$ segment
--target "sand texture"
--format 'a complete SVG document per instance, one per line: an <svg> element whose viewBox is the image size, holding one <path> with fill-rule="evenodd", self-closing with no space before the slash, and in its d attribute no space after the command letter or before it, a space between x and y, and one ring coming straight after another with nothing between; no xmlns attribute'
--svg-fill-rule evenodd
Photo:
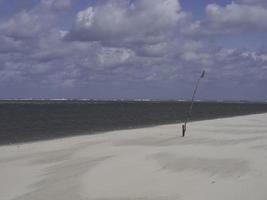
<svg viewBox="0 0 267 200"><path fill-rule="evenodd" d="M186 138L181 137L181 125L166 125L139 129L115 131L103 134L73 137L18 145L0 146L0 200L178 200L182 199L187 200L267 200L267 114L245 116L195 122L189 124Z"/></svg>

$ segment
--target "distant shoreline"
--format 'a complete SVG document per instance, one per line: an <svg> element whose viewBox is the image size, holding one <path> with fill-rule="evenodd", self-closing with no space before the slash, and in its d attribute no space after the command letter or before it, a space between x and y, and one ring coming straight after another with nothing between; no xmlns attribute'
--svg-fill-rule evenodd
<svg viewBox="0 0 267 200"><path fill-rule="evenodd" d="M68 102L72 103L77 102L77 103L81 102L88 103L97 103L104 102L102 103L115 102L128 102L128 103L132 102L134 103L139 102L158 103L164 103L183 102L191 102L191 100L189 99L180 99L176 100L172 99L167 100L147 99L98 99L100 100L94 99L0 99L0 103L31 103L40 102L44 103L49 102L47 103L54 102L62 102L64 103ZM257 103L262 104L267 104L267 100L256 101L250 100L195 100L195 102L208 103L246 103L253 104Z"/></svg>

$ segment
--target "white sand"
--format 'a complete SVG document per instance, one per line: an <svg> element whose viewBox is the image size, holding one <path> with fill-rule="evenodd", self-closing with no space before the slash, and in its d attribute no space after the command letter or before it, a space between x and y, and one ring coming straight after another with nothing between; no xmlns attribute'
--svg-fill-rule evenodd
<svg viewBox="0 0 267 200"><path fill-rule="evenodd" d="M267 114L238 117L190 123L187 132L187 138L181 138L181 125L167 125L140 129L117 131L96 135L82 136L28 144L0 147L0 200L87 200L174 200L184 199L189 200L236 200L267 199Z"/></svg>

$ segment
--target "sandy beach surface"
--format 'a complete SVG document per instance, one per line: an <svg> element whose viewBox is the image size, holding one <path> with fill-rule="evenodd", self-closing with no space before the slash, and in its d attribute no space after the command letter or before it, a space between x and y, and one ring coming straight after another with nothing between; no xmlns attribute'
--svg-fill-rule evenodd
<svg viewBox="0 0 267 200"><path fill-rule="evenodd" d="M181 199L190 200L236 200L267 199L267 114L252 115L195 122L189 124L186 138L181 137L181 125L176 124L129 130L112 131L104 134L82 136L18 145L0 146L0 200L7 200L177 200Z"/></svg>

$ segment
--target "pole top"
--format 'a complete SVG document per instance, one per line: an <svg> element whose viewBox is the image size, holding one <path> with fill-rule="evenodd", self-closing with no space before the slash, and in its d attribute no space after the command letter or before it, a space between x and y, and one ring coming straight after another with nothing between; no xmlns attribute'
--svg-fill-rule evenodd
<svg viewBox="0 0 267 200"><path fill-rule="evenodd" d="M202 79L205 75L205 70L203 70L201 76Z"/></svg>

